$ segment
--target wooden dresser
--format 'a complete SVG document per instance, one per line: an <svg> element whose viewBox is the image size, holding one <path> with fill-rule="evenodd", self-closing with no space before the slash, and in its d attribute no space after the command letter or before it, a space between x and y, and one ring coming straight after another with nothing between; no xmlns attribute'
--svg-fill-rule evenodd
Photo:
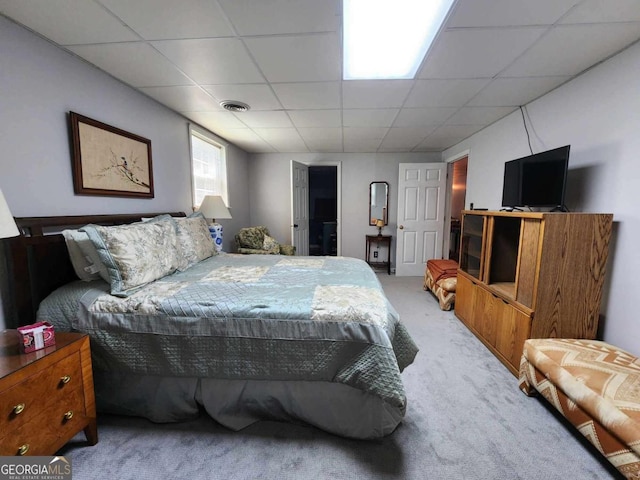
<svg viewBox="0 0 640 480"><path fill-rule="evenodd" d="M89 445L95 445L98 441L94 392L89 337L79 333L56 333L56 345L45 349L26 354L11 352L0 353L0 455L52 455L83 429Z"/></svg>
<svg viewBox="0 0 640 480"><path fill-rule="evenodd" d="M613 216L609 214L525 212L463 211L460 264L458 274L455 307L455 314L517 377L525 339L530 338L564 338L595 339L598 331L600 308Z"/></svg>

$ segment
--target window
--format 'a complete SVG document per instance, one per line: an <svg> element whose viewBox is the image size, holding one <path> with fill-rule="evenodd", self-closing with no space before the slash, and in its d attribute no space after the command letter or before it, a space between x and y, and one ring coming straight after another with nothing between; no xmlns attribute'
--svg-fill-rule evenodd
<svg viewBox="0 0 640 480"><path fill-rule="evenodd" d="M205 195L221 195L228 207L226 164L225 146L214 139L212 135L191 125L190 130L192 164L193 194L193 199L194 209L199 207Z"/></svg>

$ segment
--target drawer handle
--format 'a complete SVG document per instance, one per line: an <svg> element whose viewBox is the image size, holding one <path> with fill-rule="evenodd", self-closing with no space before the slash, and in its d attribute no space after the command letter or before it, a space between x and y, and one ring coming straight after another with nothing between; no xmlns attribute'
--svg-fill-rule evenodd
<svg viewBox="0 0 640 480"><path fill-rule="evenodd" d="M16 416L17 415L21 414L24 410L25 409L25 405L24 403L20 403L20 404L14 406L13 408L13 412Z"/></svg>
<svg viewBox="0 0 640 480"><path fill-rule="evenodd" d="M65 420L69 420L72 419L74 414L72 410L68 411L64 414L64 418Z"/></svg>
<svg viewBox="0 0 640 480"><path fill-rule="evenodd" d="M66 384L70 382L71 378L69 375L64 375L66 376L61 377L61 382L62 384Z"/></svg>
<svg viewBox="0 0 640 480"><path fill-rule="evenodd" d="M25 455L28 451L30 447L30 445L28 444L22 444L18 449L18 455L21 456Z"/></svg>

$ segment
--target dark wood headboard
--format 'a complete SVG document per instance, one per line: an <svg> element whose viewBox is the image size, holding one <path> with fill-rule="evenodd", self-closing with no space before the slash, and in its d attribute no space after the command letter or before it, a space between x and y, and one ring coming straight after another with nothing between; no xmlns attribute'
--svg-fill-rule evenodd
<svg viewBox="0 0 640 480"><path fill-rule="evenodd" d="M64 238L60 233L63 229L80 227L90 223L105 226L131 223L139 221L144 217L154 217L159 213L142 213L138 214L114 214L15 218L21 236L9 239L8 258L10 301L13 300L18 326L35 322L38 305L46 296L58 287L77 279L68 254ZM168 215L179 217L185 217L184 212L172 212Z"/></svg>

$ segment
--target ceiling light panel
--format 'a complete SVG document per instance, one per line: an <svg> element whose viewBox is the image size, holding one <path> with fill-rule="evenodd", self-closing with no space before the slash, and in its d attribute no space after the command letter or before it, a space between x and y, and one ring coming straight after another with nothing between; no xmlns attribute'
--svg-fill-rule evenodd
<svg viewBox="0 0 640 480"><path fill-rule="evenodd" d="M344 55L343 78L347 80L362 79L413 79L417 70L455 0L396 0L392 2L385 0L343 0Z"/></svg>

